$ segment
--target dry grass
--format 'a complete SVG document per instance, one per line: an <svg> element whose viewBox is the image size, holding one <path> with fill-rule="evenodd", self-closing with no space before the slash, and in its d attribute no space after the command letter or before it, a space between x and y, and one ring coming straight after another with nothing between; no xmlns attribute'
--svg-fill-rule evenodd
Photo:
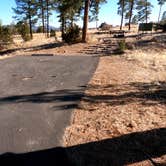
<svg viewBox="0 0 166 166"><path fill-rule="evenodd" d="M151 137L160 144L163 144L163 141L166 141L166 138L160 134L156 139L148 134L149 130L153 131L155 129L166 128L166 103L165 99L166 79L166 65L165 67L166 58L156 71L150 65L148 60L145 68L145 61L141 63L135 59L133 54L132 61L125 56L123 57L102 57L96 72L87 89L85 96L80 104L80 108L75 110L73 116L71 125L66 130L64 141L65 146L69 147L72 146L76 146L72 152L68 155L74 159L77 164L83 166L80 162L80 160L87 160L86 152L93 158L89 158L89 162L96 166L102 163L96 158L100 158L99 154L103 154L102 160L107 163L102 165L119 165L118 161L121 162L120 156L118 155L116 150L111 150L112 145L119 147L122 154L126 155L123 149L129 152L131 147L125 147L135 139L128 139L125 143L118 145L110 143L110 149L108 149L109 141L107 141L101 148L98 144L106 139L111 141L114 138L118 138L123 141L123 136L127 134L130 138L130 134L137 132L145 132L145 134L136 141L139 143L143 140L145 144L134 147L145 151L142 149L148 150L147 154L143 154L145 157L143 162L133 162L134 165L141 165L143 166L152 164L146 156L151 156L150 151L154 150L153 144L148 144L149 137ZM166 157L163 152L160 158L156 157L151 158L159 163L166 163ZM139 155L135 151L125 156L134 160L135 156ZM96 141L96 144L89 146L86 144ZM114 157L108 160L108 155L114 155ZM80 148L75 145L85 144ZM133 164L129 160L127 165ZM100 147L96 152L95 147ZM103 153L103 149L107 149L107 151ZM157 148L161 149L162 147L158 145ZM148 57L142 55L145 59ZM73 157L73 155L78 157ZM162 68L162 71L159 69ZM94 160L96 159L97 163Z"/></svg>
<svg viewBox="0 0 166 166"><path fill-rule="evenodd" d="M141 64L140 64L135 61L129 61L124 57L105 57L101 58L98 68L91 82L90 82L86 92L87 97L84 98L81 104L81 109L75 111L73 122L77 126L71 126L74 127L79 126L86 127L85 123L92 123L90 126L96 130L96 126L92 126L98 123L99 120L100 125L103 125L102 120L107 121L108 125L106 128L101 126L101 130L99 130L99 139L110 137L110 135L100 134L103 128L105 131L114 129L117 133L124 134L130 132L128 125L132 124L132 132L152 129L157 128L165 127L166 123L165 118L166 114L165 113L166 108L165 103L161 103L163 98L154 100L149 97L149 99L142 96L136 95L142 92L142 95L158 90L158 88L165 88L166 74L165 72L166 68L165 66L159 66L158 70L154 70L150 68L146 68ZM71 144L78 144L82 142L85 136L85 141L94 141L94 140L90 133L87 131L91 136L87 138L86 134L82 137L77 138L73 140ZM160 67L164 68L161 72ZM148 122L145 118L149 118ZM107 113L112 115L109 114L107 119ZM158 111L158 114L154 113ZM108 126L111 125L112 127ZM96 139L96 133L95 136Z"/></svg>
<svg viewBox="0 0 166 166"><path fill-rule="evenodd" d="M69 56L76 55L80 55L80 54L84 55L84 52L81 51L85 49L85 48L95 44L99 41L91 34L92 33L88 34L89 38L89 42L87 43L82 43L72 44L72 45L64 43L61 41L60 32L57 32L56 35L57 39L56 41L54 37L50 38L47 38L46 35L40 34L34 34L33 36L33 40L26 42L22 41L21 37L19 35L14 37L14 44L10 45L6 50L9 50L4 53L3 54L4 57L21 56L36 54L48 54L46 53L57 55L67 55L65 56L71 55ZM3 50L1 53L2 54Z"/></svg>

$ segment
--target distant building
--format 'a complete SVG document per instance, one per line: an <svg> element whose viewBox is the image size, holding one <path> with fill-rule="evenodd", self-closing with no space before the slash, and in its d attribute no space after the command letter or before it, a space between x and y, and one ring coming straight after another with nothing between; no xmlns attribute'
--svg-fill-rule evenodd
<svg viewBox="0 0 166 166"><path fill-rule="evenodd" d="M101 23L101 26L100 24L99 29L103 31L110 30L112 27L112 25L110 25L104 22L105 23Z"/></svg>

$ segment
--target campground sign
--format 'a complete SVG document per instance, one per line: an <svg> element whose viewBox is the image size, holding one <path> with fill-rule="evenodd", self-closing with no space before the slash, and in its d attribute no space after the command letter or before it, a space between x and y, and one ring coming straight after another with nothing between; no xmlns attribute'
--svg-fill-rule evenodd
<svg viewBox="0 0 166 166"><path fill-rule="evenodd" d="M152 31L153 27L153 23L141 23L140 22L138 31Z"/></svg>

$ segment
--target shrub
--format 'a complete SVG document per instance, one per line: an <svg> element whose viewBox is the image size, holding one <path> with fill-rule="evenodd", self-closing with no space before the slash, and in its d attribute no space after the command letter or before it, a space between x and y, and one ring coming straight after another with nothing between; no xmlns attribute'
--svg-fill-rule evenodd
<svg viewBox="0 0 166 166"><path fill-rule="evenodd" d="M119 49L123 51L126 49L126 45L125 40L121 40L119 43L118 41Z"/></svg>
<svg viewBox="0 0 166 166"><path fill-rule="evenodd" d="M50 32L50 37L55 37L56 39L56 34L55 30L51 29Z"/></svg>
<svg viewBox="0 0 166 166"><path fill-rule="evenodd" d="M0 26L0 42L1 46L4 45L6 45L12 42L13 40L12 35L12 31L10 27L8 26Z"/></svg>
<svg viewBox="0 0 166 166"><path fill-rule="evenodd" d="M118 47L116 51L117 54L123 54L126 49L126 44L125 40L122 40L118 42Z"/></svg>
<svg viewBox="0 0 166 166"><path fill-rule="evenodd" d="M24 41L28 41L31 40L30 34L30 30L28 24L25 22L21 22L17 23L17 28L18 32L21 36Z"/></svg>
<svg viewBox="0 0 166 166"><path fill-rule="evenodd" d="M38 27L37 28L36 33L42 33L43 32L43 28L44 27L40 26Z"/></svg>
<svg viewBox="0 0 166 166"><path fill-rule="evenodd" d="M162 26L163 33L164 32L166 32L166 24L165 22Z"/></svg>
<svg viewBox="0 0 166 166"><path fill-rule="evenodd" d="M51 29L50 32L50 37L54 37L56 41L57 39L56 34L56 30Z"/></svg>
<svg viewBox="0 0 166 166"><path fill-rule="evenodd" d="M66 32L62 37L63 40L68 43L75 43L80 41L80 30L79 26L75 24L74 26L67 28Z"/></svg>
<svg viewBox="0 0 166 166"><path fill-rule="evenodd" d="M135 44L131 42L130 43L126 43L125 45L125 49L132 50L136 49L135 48Z"/></svg>
<svg viewBox="0 0 166 166"><path fill-rule="evenodd" d="M154 28L156 32L158 30L163 30L161 31L166 32L166 21L162 21L159 23L155 24Z"/></svg>

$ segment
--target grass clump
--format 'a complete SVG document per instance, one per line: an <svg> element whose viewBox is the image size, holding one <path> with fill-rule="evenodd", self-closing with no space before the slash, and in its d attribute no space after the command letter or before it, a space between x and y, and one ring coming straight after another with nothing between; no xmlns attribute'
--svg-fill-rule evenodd
<svg viewBox="0 0 166 166"><path fill-rule="evenodd" d="M115 53L118 54L123 54L127 48L127 46L125 40L120 40L118 43L118 48L117 48Z"/></svg>

